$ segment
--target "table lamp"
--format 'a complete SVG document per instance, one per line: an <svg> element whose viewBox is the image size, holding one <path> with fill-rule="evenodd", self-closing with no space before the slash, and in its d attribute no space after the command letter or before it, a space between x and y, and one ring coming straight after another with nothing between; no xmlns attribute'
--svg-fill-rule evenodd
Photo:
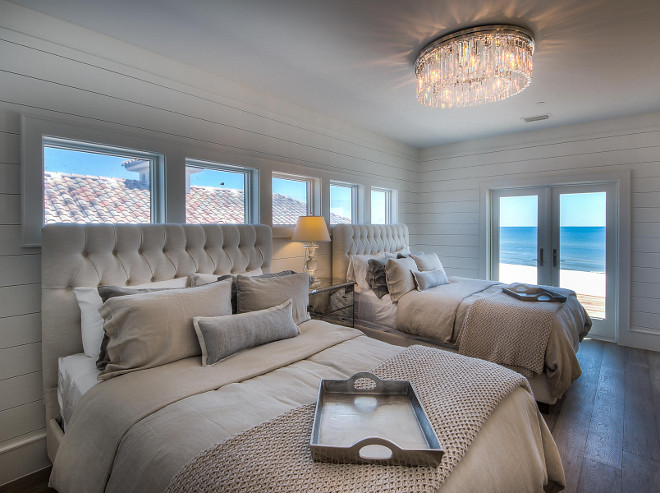
<svg viewBox="0 0 660 493"><path fill-rule="evenodd" d="M312 287L319 284L319 282L314 275L318 265L315 256L315 251L318 247L315 241L331 241L325 219L321 216L300 216L293 232L292 241L306 242L305 247L305 258L304 271L308 273L311 277Z"/></svg>

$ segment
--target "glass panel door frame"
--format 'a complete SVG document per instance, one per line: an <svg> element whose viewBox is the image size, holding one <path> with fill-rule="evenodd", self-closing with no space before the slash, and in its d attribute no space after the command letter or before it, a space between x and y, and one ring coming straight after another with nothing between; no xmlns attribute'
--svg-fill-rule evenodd
<svg viewBox="0 0 660 493"><path fill-rule="evenodd" d="M557 252L558 263L557 267L551 270L551 281L554 286L560 286L561 261L563 257L560 242L560 199L562 194L573 194L605 192L608 198L605 205L606 209L606 252L605 261L606 283L606 318L595 320L591 335L602 336L607 339L612 339L616 338L618 314L617 290L619 275L617 259L618 255L618 239L616 189L613 183L596 183L594 184L562 185L552 186L552 215L559 220L552 221L552 230L551 234L552 244L552 253Z"/></svg>
<svg viewBox="0 0 660 493"><path fill-rule="evenodd" d="M600 192L605 191L609 198L606 202L607 231L606 264L606 319L596 320L591 335L607 340L618 340L619 320L619 294L618 290L620 274L618 268L618 202L615 183L592 183L588 184L546 185L525 187L490 189L490 212L489 279L499 280L500 238L500 199L504 197L527 196L536 195L538 199L537 222L538 231L537 246L537 284L559 286L560 262L561 257L560 246L560 213L559 202L561 194ZM557 262L553 261L556 252Z"/></svg>
<svg viewBox="0 0 660 493"><path fill-rule="evenodd" d="M500 219L500 199L504 197L525 196L538 195L537 220L537 273L537 280L550 279L550 267L547 261L548 248L546 244L549 242L551 231L549 225L541 217L544 210L551 211L551 195L547 187L526 187L524 188L515 188L492 190L491 196L490 233L490 257L489 262L490 268L489 279L499 279L500 237L499 223Z"/></svg>

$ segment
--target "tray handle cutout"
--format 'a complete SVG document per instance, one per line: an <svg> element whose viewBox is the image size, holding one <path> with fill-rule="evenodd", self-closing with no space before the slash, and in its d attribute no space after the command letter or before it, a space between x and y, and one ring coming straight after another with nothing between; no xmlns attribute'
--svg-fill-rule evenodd
<svg viewBox="0 0 660 493"><path fill-rule="evenodd" d="M348 384L350 388L356 391L364 390L372 392L379 392L383 390L384 383L380 378L369 372L365 371L363 372L359 372L355 374L348 379ZM364 380L370 380L373 385L372 387L369 383L369 386L365 388L356 386L359 380Z"/></svg>
<svg viewBox="0 0 660 493"><path fill-rule="evenodd" d="M398 461L405 458L400 456L403 452L401 448L389 440L379 437L367 437L350 446L350 450L354 455L354 456L366 461L386 461L391 460ZM378 448L373 448L369 450L364 450L367 448L373 446L378 446ZM389 454L383 452L382 447L388 450Z"/></svg>

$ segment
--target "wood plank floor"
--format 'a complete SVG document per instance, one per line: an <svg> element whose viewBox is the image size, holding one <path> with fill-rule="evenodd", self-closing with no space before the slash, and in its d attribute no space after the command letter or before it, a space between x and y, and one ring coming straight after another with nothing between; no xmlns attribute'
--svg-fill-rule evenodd
<svg viewBox="0 0 660 493"><path fill-rule="evenodd" d="M556 441L563 461L567 484L566 492L611 493L633 493L660 492L660 353L624 347L593 340L584 340L577 355L584 373L570 388L564 398L544 415ZM47 488L47 469L28 477L0 488L0 493L45 493L54 491Z"/></svg>

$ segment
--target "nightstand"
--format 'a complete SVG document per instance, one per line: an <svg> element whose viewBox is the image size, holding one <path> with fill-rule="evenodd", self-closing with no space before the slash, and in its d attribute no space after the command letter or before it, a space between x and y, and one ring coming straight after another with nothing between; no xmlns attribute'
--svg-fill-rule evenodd
<svg viewBox="0 0 660 493"><path fill-rule="evenodd" d="M318 319L333 323L350 327L354 327L354 290L355 282L334 283L329 279L320 279L320 285L309 290L309 312L312 319Z"/></svg>

